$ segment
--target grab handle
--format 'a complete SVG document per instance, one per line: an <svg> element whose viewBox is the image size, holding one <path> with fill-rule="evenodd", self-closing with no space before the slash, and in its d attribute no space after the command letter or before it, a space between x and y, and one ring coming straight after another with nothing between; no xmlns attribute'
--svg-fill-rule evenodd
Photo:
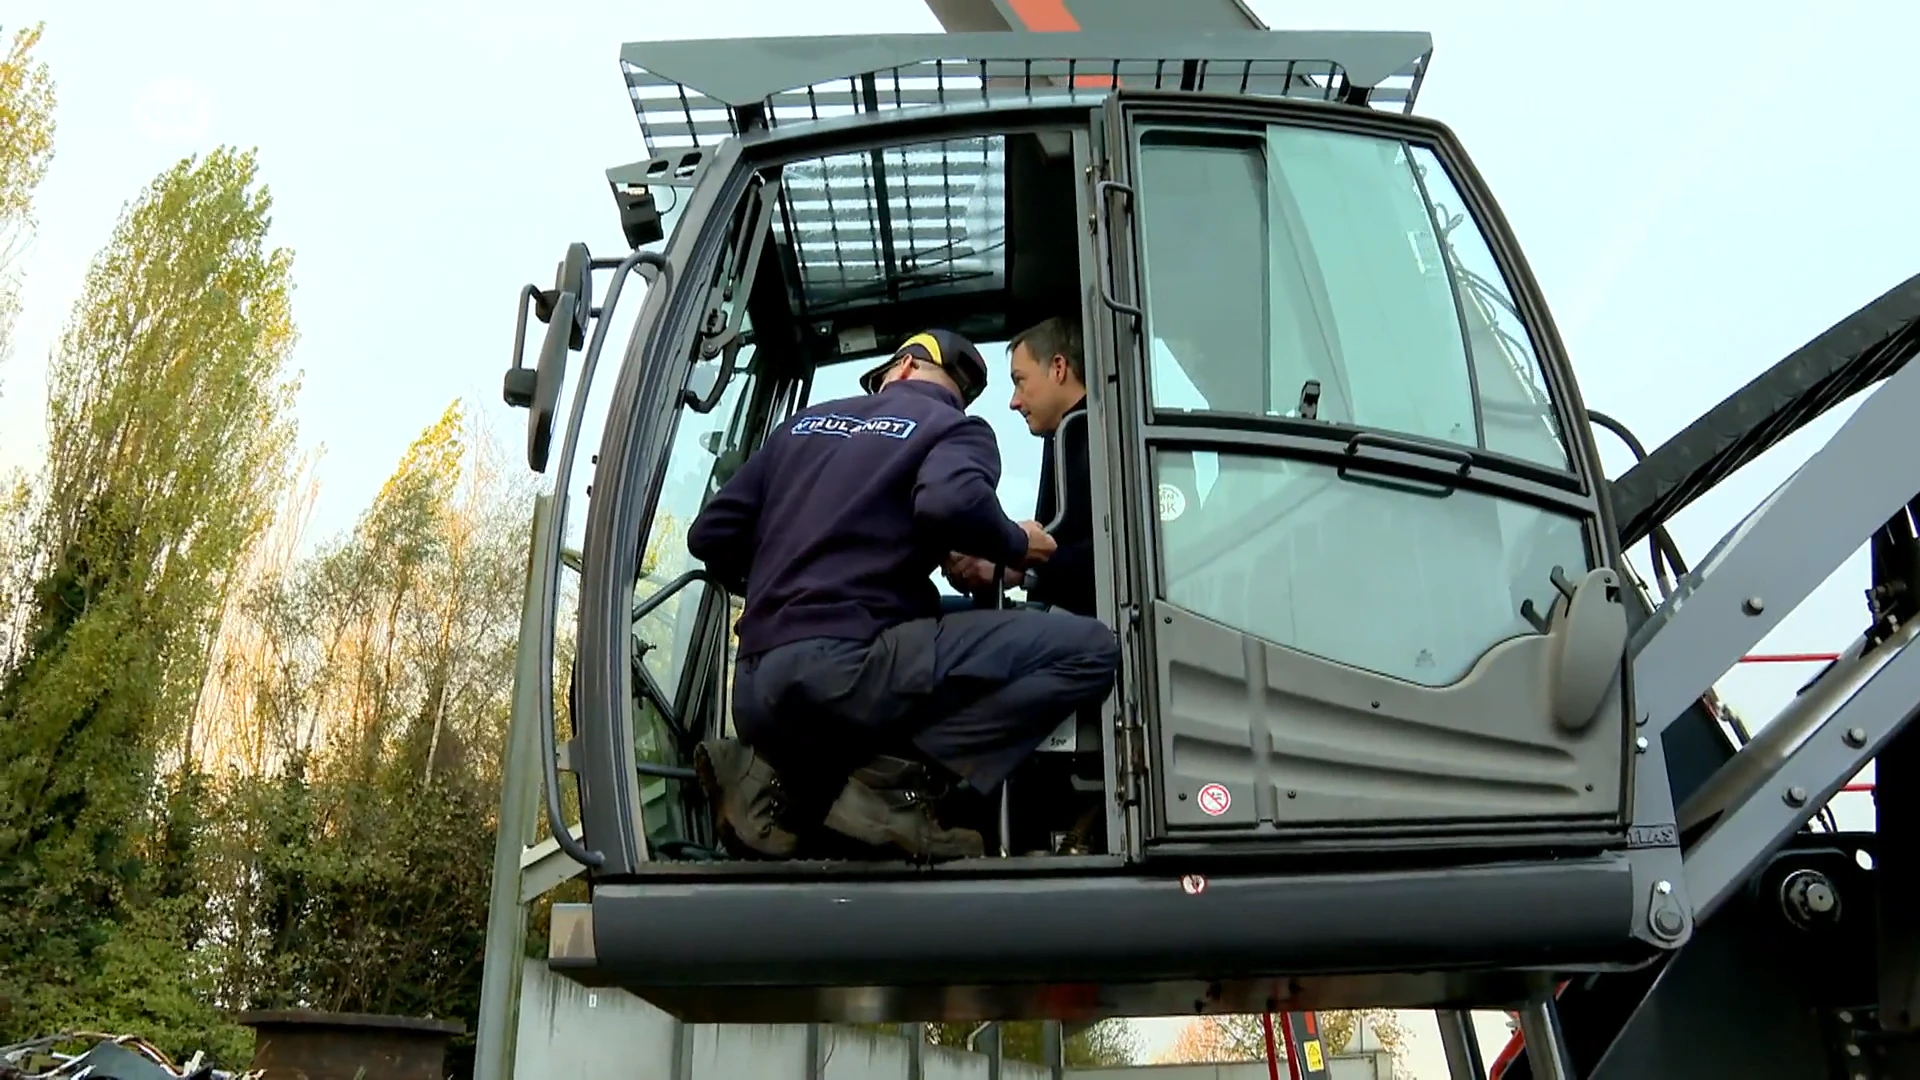
<svg viewBox="0 0 1920 1080"><path fill-rule="evenodd" d="M1111 262L1112 248L1107 209L1109 193L1123 193L1130 204L1133 196L1132 187L1118 181L1102 180L1095 184L1094 226L1096 249L1096 291L1102 303L1112 311L1130 317L1136 330L1143 313L1138 306L1117 299L1112 275Z"/></svg>
<svg viewBox="0 0 1920 1080"><path fill-rule="evenodd" d="M551 497L552 517L540 556L542 575L538 605L539 639L536 686L537 724L542 743L547 812L553 837L563 853L583 866L594 868L605 864L604 853L583 846L565 825L560 794L554 692L555 619L569 483L594 371L604 346L610 320L628 275L644 265L651 265L663 278L669 267L664 257L655 252L635 250L618 263L604 305L600 308L582 365L556 472L557 479Z"/></svg>

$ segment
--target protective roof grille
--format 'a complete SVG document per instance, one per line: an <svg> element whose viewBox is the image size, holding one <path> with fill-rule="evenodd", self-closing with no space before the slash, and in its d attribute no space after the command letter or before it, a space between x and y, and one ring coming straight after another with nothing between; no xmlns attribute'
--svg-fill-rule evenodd
<svg viewBox="0 0 1920 1080"><path fill-rule="evenodd" d="M1353 102L1410 112L1432 50L1427 34L1245 31L1171 35L1091 31L1071 34L1000 33L684 41L628 44L621 52L622 70L649 155L661 158L693 148L710 148L760 123L772 132L906 108L969 108L1038 101L1094 103L1118 87ZM931 291L1002 290L1006 283L1003 139L968 137L834 155L785 165L776 228L797 261L802 311L816 316L843 306L924 297Z"/></svg>
<svg viewBox="0 0 1920 1080"><path fill-rule="evenodd" d="M857 75L769 95L762 103L769 128L905 108L954 105L989 105L1017 100L1095 101L1109 92L1116 80L1123 87L1181 89L1183 64L1178 61L1113 61L1097 65L1072 60L977 62L938 60ZM740 133L735 110L697 91L622 62L633 105L648 151L656 155L691 146L711 146ZM1193 91L1222 93L1250 93L1328 101L1341 101L1350 83L1338 65L1327 61L1200 61ZM1375 90L1371 104L1411 107L1411 87Z"/></svg>
<svg viewBox="0 0 1920 1080"><path fill-rule="evenodd" d="M1001 289L1005 283L1004 139L994 135L927 142L869 152L838 154L788 165L782 173L782 196L775 228L795 252L805 311L818 316L839 307L922 296L932 290L960 291Z"/></svg>
<svg viewBox="0 0 1920 1080"><path fill-rule="evenodd" d="M770 128L895 109L1000 103L1021 100L1097 100L1115 86L1349 101L1410 112L1431 54L1430 36L1423 34L1246 31L1192 36L1097 33L908 35L860 38L751 39L636 43L623 48L621 64L631 101L650 155L693 146L711 146L739 133L743 117L758 112ZM1064 37L1078 54L1059 57Z"/></svg>

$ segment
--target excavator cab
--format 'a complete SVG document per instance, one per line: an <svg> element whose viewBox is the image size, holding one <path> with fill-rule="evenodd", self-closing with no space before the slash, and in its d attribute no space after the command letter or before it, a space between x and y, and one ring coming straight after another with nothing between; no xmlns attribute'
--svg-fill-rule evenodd
<svg viewBox="0 0 1920 1080"><path fill-rule="evenodd" d="M608 172L630 251L616 259L571 246L551 289L527 288L521 309L546 325L535 366L508 373L506 398L528 409L528 464L557 477L551 514L565 523L574 461L593 453L581 551L576 656L566 686L571 739L556 741L551 646L528 681L546 745L548 820L565 821L560 773L575 777L580 824L554 837L589 877L591 902L554 906L550 966L583 984L622 987L693 1022L1053 1019L1372 1006L1465 1008L1546 996L1571 973L1633 970L1686 943L1693 930L1664 750L1637 704L1629 637L1648 611L1627 563L1585 408L1540 292L1496 202L1448 127L1410 114L1432 47L1427 34L1216 31L723 40L630 44L622 64L651 157ZM996 852L936 866L847 860L743 861L726 857L690 763L698 741L729 731L730 627L740 604L686 554L684 527L777 424L929 326L990 344L1056 314L1084 327L1098 608L1124 649L1117 684L1097 716L1072 720L1006 786ZM646 294L611 375L597 452L579 446L612 312L636 274ZM550 646L562 562L557 524L536 556L537 617ZM1099 809L1086 853L1054 854L1077 805ZM573 353L581 365L561 421L562 390Z"/></svg>

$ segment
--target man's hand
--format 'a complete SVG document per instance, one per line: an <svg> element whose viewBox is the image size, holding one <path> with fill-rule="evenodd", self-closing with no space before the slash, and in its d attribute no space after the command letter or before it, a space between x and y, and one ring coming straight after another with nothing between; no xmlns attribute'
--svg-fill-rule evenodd
<svg viewBox="0 0 1920 1080"><path fill-rule="evenodd" d="M992 585L994 565L987 560L955 552L949 555L942 568L949 585L958 592L968 594ZM1016 588L1024 584L1025 576L1021 569L1005 568L1001 583L1004 588Z"/></svg>
<svg viewBox="0 0 1920 1080"><path fill-rule="evenodd" d="M984 559L953 552L943 565L943 571L950 586L960 593L970 593L991 584L993 576L993 565Z"/></svg>
<svg viewBox="0 0 1920 1080"><path fill-rule="evenodd" d="M1057 549L1057 541L1036 521L1029 520L1019 523L1028 540L1028 548L1025 565L1033 565L1046 561Z"/></svg>

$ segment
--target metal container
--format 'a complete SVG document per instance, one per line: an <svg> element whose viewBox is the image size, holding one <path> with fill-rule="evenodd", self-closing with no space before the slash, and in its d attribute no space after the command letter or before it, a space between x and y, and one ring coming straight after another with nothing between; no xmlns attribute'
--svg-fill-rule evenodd
<svg viewBox="0 0 1920 1080"><path fill-rule="evenodd" d="M238 1020L257 1033L251 1069L261 1071L262 1080L444 1080L447 1042L466 1032L463 1023L401 1016L293 1010L246 1012Z"/></svg>

